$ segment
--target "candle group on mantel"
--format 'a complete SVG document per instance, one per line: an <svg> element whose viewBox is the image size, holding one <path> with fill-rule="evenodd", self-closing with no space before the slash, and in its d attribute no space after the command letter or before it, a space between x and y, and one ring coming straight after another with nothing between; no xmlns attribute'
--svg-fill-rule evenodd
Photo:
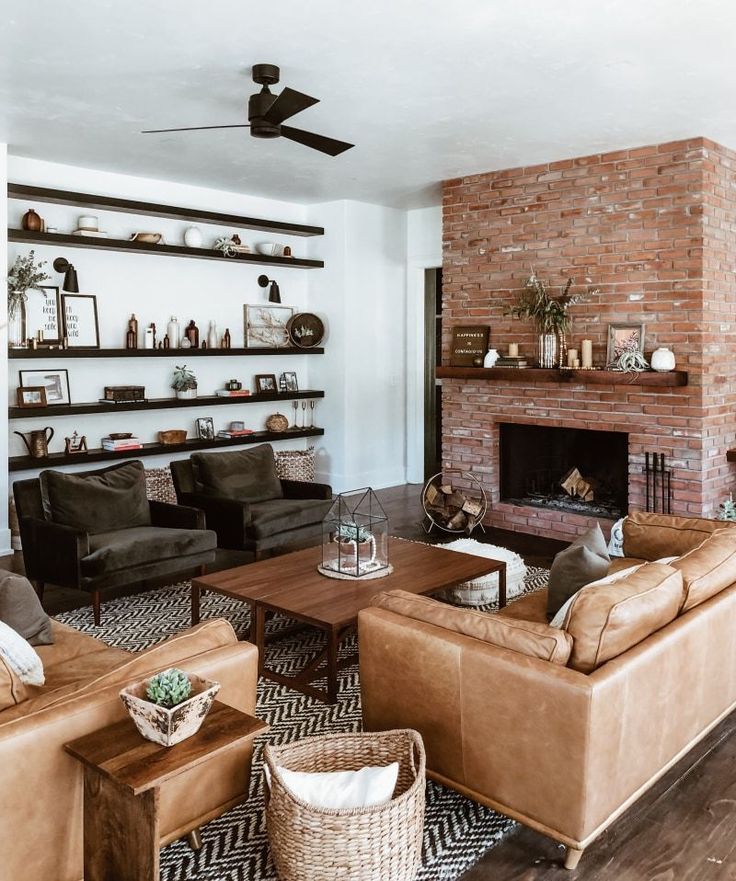
<svg viewBox="0 0 736 881"><path fill-rule="evenodd" d="M518 343L509 343L508 350L508 357L514 358L518 357L519 353L519 347Z"/></svg>
<svg viewBox="0 0 736 881"><path fill-rule="evenodd" d="M592 369L593 365L593 361L592 340L588 339L584 339L582 342L582 369Z"/></svg>

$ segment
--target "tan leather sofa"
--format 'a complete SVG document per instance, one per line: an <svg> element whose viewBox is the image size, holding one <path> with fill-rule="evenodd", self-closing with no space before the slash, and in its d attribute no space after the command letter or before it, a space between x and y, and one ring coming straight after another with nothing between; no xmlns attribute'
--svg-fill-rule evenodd
<svg viewBox="0 0 736 881"><path fill-rule="evenodd" d="M133 654L106 646L101 642L54 621L55 644L36 648L44 663L46 684L37 688L15 684L3 694L12 692L18 703L0 712L0 792L2 796L2 822L0 826L0 881L79 881L82 877L82 766L62 750L65 743L126 717L118 692L125 685L173 665L222 683L218 699L247 713L254 713L257 676L257 651L253 644L238 642L229 622L214 619L184 632L144 652ZM181 837L242 801L248 793L252 747L247 745L217 757L161 786L161 817L162 845Z"/></svg>
<svg viewBox="0 0 736 881"><path fill-rule="evenodd" d="M671 565L652 563L604 588L604 596L627 595L611 615L603 655L604 662L591 661L591 625L586 633L579 630L595 601L592 587L568 615L565 632L547 627L545 590L519 599L497 616L492 628L483 613L451 608L429 599L398 592L383 595L359 616L360 671L364 721L367 731L411 727L423 734L430 777L567 845L566 867L575 867L584 849L736 705L736 531L712 540L711 533L736 524L639 514L626 520L624 550L634 560L614 561L613 572L633 563L677 556ZM570 668L578 653L593 672ZM706 538L722 548L695 550ZM622 637L632 645L615 656ZM648 619L649 636L636 631Z"/></svg>

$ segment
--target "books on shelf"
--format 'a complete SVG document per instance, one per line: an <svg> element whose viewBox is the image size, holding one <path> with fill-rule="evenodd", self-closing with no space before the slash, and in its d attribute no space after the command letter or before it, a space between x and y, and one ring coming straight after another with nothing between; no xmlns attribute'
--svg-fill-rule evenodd
<svg viewBox="0 0 736 881"><path fill-rule="evenodd" d="M250 396L251 392L248 390L232 390L222 389L216 391L216 395L222 397L245 397Z"/></svg>
<svg viewBox="0 0 736 881"><path fill-rule="evenodd" d="M523 368L529 366L527 358L524 356L500 356L497 360L494 366L499 367Z"/></svg>
<svg viewBox="0 0 736 881"><path fill-rule="evenodd" d="M245 429L229 430L219 430L217 434L219 438L227 439L236 438L249 435L254 433L255 430L243 428Z"/></svg>
<svg viewBox="0 0 736 881"><path fill-rule="evenodd" d="M115 452L134 449L141 449L143 445L138 437L119 438L103 437L101 441L102 449L106 451Z"/></svg>
<svg viewBox="0 0 736 881"><path fill-rule="evenodd" d="M126 400L114 400L103 398L98 399L99 403L112 405L112 409L117 405L124 405L142 403L147 403L148 399L144 397Z"/></svg>

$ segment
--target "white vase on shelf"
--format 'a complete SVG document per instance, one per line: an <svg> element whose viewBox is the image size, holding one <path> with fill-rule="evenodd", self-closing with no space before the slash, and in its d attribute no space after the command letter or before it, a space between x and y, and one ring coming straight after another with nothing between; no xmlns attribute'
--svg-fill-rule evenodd
<svg viewBox="0 0 736 881"><path fill-rule="evenodd" d="M181 332L180 325L176 317L172 316L167 325L167 332L170 348L180 348L181 344Z"/></svg>
<svg viewBox="0 0 736 881"><path fill-rule="evenodd" d="M483 365L484 368L490 368L494 367L499 357L498 351L494 348L489 348L484 358Z"/></svg>
<svg viewBox="0 0 736 881"><path fill-rule="evenodd" d="M676 362L675 355L668 347L658 347L652 354L650 361L651 368L656 371L661 372L669 372L675 369Z"/></svg>
<svg viewBox="0 0 736 881"><path fill-rule="evenodd" d="M209 349L218 348L219 341L216 322L210 319L207 340L207 345Z"/></svg>

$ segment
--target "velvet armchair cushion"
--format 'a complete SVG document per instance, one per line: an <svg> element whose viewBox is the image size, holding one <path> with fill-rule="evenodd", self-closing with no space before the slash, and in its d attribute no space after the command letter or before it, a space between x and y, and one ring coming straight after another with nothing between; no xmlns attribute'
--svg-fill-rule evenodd
<svg viewBox="0 0 736 881"><path fill-rule="evenodd" d="M248 502L260 502L284 497L281 483L277 476L273 449L270 444L263 444L251 449L233 451L222 453L194 453L191 458L196 472L206 494Z"/></svg>
<svg viewBox="0 0 736 881"><path fill-rule="evenodd" d="M332 503L331 500L301 499L279 499L254 503L250 506L251 514L251 523L248 529L255 538L259 539L296 529L321 523Z"/></svg>
<svg viewBox="0 0 736 881"><path fill-rule="evenodd" d="M81 560L81 569L85 576L92 577L128 568L133 568L166 559L186 557L215 549L217 544L215 533L209 530L154 527L135 527L127 529L111 531L90 536L90 553ZM182 569L187 565L183 560Z"/></svg>
<svg viewBox="0 0 736 881"><path fill-rule="evenodd" d="M55 523L80 529L92 534L108 532L112 530L146 526L151 523L149 506L146 494L145 472L141 462L133 461L118 464L93 472L70 474L49 470L43 471L40 476L40 485L45 517Z"/></svg>

